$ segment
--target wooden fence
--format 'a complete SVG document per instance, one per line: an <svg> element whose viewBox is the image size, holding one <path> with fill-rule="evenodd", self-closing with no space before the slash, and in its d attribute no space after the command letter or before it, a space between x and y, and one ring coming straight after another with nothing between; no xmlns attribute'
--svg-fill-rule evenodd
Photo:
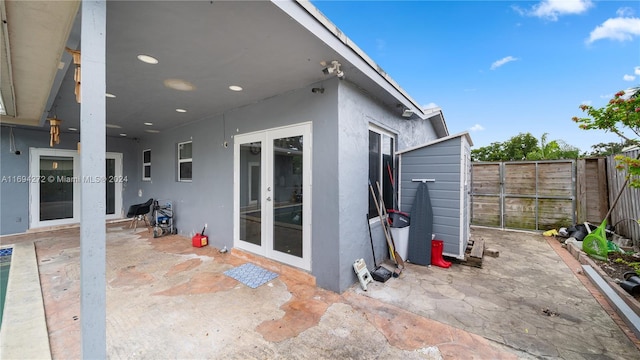
<svg viewBox="0 0 640 360"><path fill-rule="evenodd" d="M495 227L528 230L545 230L574 224L576 220L575 181L575 163L572 159L551 161L495 162L490 163L476 162L472 164L472 224Z"/></svg>
<svg viewBox="0 0 640 360"><path fill-rule="evenodd" d="M476 225L514 229L542 231L555 228L566 227L587 221L593 224L598 224L602 222L625 180L626 172L616 170L614 156L573 160L517 162L472 162L471 224ZM615 226L615 232L640 244L640 224L636 223L640 216L640 189L634 189L627 186L613 210L608 223ZM637 157L640 150L634 150L624 154L630 157Z"/></svg>
<svg viewBox="0 0 640 360"><path fill-rule="evenodd" d="M577 197L577 223L583 223L587 221L594 224L600 224L609 210L609 203L607 173L607 159L604 157L586 158L577 160L576 199Z"/></svg>

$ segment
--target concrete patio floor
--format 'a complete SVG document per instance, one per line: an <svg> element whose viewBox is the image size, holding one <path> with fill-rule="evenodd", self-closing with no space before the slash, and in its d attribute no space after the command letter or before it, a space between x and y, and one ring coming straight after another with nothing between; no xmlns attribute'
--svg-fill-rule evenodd
<svg viewBox="0 0 640 360"><path fill-rule="evenodd" d="M311 276L286 266L238 251L222 254L212 247L193 248L189 238L169 236L154 239L144 230L138 232L112 225L107 231L107 352L110 358L253 359L289 358L294 359L513 359L517 358L616 359L640 359L640 350L601 305L573 271L541 235L474 229L473 236L484 238L488 245L501 251L498 258L485 257L483 269L459 265L446 269L408 264L403 274L384 283L371 283L366 293L356 284L342 295L318 288ZM80 359L79 233L78 228L1 237L1 244L35 242L52 359ZM247 261L280 274L277 278L254 290L222 273Z"/></svg>

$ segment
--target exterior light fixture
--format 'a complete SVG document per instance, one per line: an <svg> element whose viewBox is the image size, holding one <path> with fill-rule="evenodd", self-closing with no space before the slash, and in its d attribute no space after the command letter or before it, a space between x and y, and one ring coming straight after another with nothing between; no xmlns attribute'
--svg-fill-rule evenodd
<svg viewBox="0 0 640 360"><path fill-rule="evenodd" d="M404 109L402 115L402 117L409 118L415 113L412 110L408 109Z"/></svg>
<svg viewBox="0 0 640 360"><path fill-rule="evenodd" d="M151 56L143 54L141 54L137 56L137 59L145 63L150 64L158 64L159 61L155 58Z"/></svg>
<svg viewBox="0 0 640 360"><path fill-rule="evenodd" d="M191 83L185 80L179 79L167 79L163 82L166 87L176 90L183 91L191 91L195 90L195 86Z"/></svg>

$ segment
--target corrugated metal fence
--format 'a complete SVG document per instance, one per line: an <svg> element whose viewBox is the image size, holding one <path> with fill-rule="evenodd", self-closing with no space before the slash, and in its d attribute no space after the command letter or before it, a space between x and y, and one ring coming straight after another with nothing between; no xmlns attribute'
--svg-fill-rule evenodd
<svg viewBox="0 0 640 360"><path fill-rule="evenodd" d="M640 240L640 226L637 222L640 217L640 189L626 186L618 202L611 212L611 225L614 225L616 233L620 234L630 239L633 239L637 245ZM620 171L615 168L616 162L613 156L607 156L607 172L610 204L614 201L624 183L627 172L623 170ZM625 152L624 155L633 158L637 158L640 152L639 150Z"/></svg>

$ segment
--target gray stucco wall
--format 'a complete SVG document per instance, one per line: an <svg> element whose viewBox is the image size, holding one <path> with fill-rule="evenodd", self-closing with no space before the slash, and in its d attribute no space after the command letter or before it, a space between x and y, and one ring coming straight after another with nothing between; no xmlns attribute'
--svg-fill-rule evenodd
<svg viewBox="0 0 640 360"><path fill-rule="evenodd" d="M29 148L49 148L49 130L33 129L13 128L16 148L22 153L18 155L9 152L9 143L10 128L3 125L0 129L0 177L29 176ZM29 183L19 183L7 180L0 184L0 234L4 235L25 232L29 225ZM133 139L107 137L107 151L123 153L123 176L127 176L128 181L123 184L123 212L136 200L135 185L139 181L140 173L136 159L130 155L135 153L137 146ZM60 137L60 144L56 145L55 149L76 149L80 136L76 133L62 133Z"/></svg>
<svg viewBox="0 0 640 360"><path fill-rule="evenodd" d="M365 258L369 267L373 265L365 215L367 211L369 194L367 186L368 162L368 136L369 124L375 124L397 134L397 149L401 150L437 138L429 121L406 120L365 95L347 81L339 81L335 78L321 83L325 90L323 94L312 93L311 88L320 84L315 84L227 112L223 115L213 115L199 121L156 134L149 134L137 141L118 138L107 138L108 151L123 153L124 174L130 180L124 185L123 202L124 212L132 204L146 201L149 197L172 200L174 204L176 226L181 234L187 236L200 231L205 223L209 224L208 232L211 245L233 247L233 135L305 122L312 122L312 273L320 286L340 293L357 281L351 265L356 258ZM8 153L8 128L2 127L2 151L0 155L2 175L28 175L28 147L48 147L48 132L18 129L15 134L20 156ZM28 186L24 184L1 184L1 204L2 234L22 232L28 230ZM193 141L193 182L177 182L177 142ZM389 255L379 222L373 222L372 229L378 262ZM152 181L141 181L143 149L151 149ZM63 133L59 149L75 149L79 137L75 134ZM226 149L223 145L225 139L230 144ZM13 221L19 217L23 218L21 222ZM141 122L154 120L141 118Z"/></svg>
<svg viewBox="0 0 640 360"><path fill-rule="evenodd" d="M175 224L180 234L187 236L200 231L207 222L210 243L217 247L233 247L233 135L246 133L311 121L312 129L312 272L320 286L338 291L337 255L339 238L337 225L338 213L337 175L338 153L336 142L338 136L337 111L338 84L336 79L323 82L324 94L311 93L316 84L240 108L193 123L157 134L153 134L141 140L137 150L140 167L143 149L152 149L152 181L139 181L136 185L142 192L141 202L151 197L172 200L176 211ZM193 140L193 182L177 182L177 142ZM228 148L222 147L225 139L229 144Z"/></svg>
<svg viewBox="0 0 640 360"><path fill-rule="evenodd" d="M368 211L368 201L370 194L368 188L368 171L369 125L374 124L396 134L397 150L408 148L438 138L430 122L421 120L406 120L362 93L354 86L347 81L340 82L339 124L340 128L338 140L340 150L339 155L339 228L340 245L339 256L339 293L358 281L351 264L357 259L364 258L369 268L373 268L373 259L365 215ZM371 230L378 263L389 254L380 221L373 220Z"/></svg>

